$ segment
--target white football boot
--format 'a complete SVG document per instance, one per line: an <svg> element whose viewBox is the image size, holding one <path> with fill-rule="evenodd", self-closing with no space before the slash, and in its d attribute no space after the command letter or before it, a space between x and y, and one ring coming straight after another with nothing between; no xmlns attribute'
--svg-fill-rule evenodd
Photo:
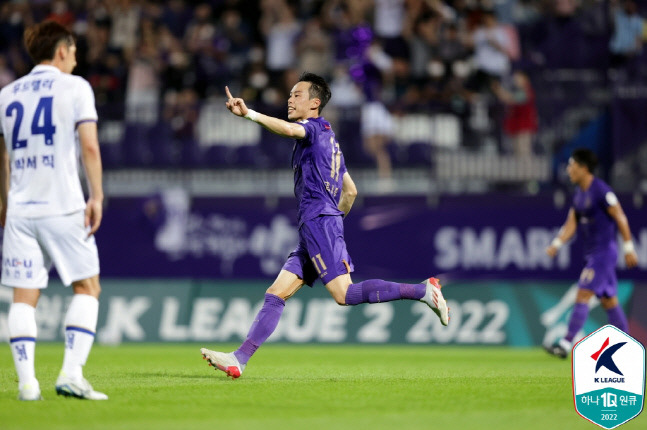
<svg viewBox="0 0 647 430"><path fill-rule="evenodd" d="M233 353L226 353L214 351L205 348L201 348L201 353L204 359L208 360L209 365L224 372L233 379L240 377L246 365L240 363Z"/></svg>
<svg viewBox="0 0 647 430"><path fill-rule="evenodd" d="M91 400L107 400L108 396L105 394L94 390L88 381L84 377L76 378L69 377L61 370L56 382L56 391L58 395L62 395L66 397L72 397Z"/></svg>
<svg viewBox="0 0 647 430"><path fill-rule="evenodd" d="M43 400L40 389L38 380L33 380L19 385L19 392L18 399L24 401L32 401Z"/></svg>
<svg viewBox="0 0 647 430"><path fill-rule="evenodd" d="M420 301L426 303L438 316L442 325L447 327L449 320L449 309L441 291L441 286L439 281L437 278L431 277L423 282L426 286L426 292L424 296Z"/></svg>

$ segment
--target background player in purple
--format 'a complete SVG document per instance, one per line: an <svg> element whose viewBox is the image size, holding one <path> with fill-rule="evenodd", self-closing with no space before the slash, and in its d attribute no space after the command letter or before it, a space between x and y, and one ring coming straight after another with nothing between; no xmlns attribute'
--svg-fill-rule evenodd
<svg viewBox="0 0 647 430"><path fill-rule="evenodd" d="M567 218L556 237L546 251L549 256L554 257L563 244L569 240L578 230L583 240L586 264L580 275L576 300L569 322L567 334L554 345L545 349L551 354L565 359L571 350L574 337L582 328L588 316L590 299L595 295L599 298L608 316L609 323L626 332L628 331L628 324L624 312L617 299L617 281L615 269L617 258L617 232L619 231L623 239L623 251L627 267L637 266L637 258L628 222L623 210L615 194L607 184L593 174L597 164L597 156L589 149L575 149L570 157L567 170L571 182L577 186Z"/></svg>
<svg viewBox="0 0 647 430"><path fill-rule="evenodd" d="M404 284L374 279L353 284L350 274L354 269L344 241L343 218L349 213L357 194L357 189L346 168L342 152L329 123L319 114L331 97L329 86L323 78L310 73L303 73L291 91L288 101L288 121L264 115L247 108L242 98L233 98L227 87L227 107L234 115L254 121L276 134L295 139L292 160L295 194L298 204L299 243L266 293L264 303L249 331L247 338L235 352L223 353L202 348L201 352L210 364L233 378L238 378L253 354L273 332L277 326L287 300L305 284L311 286L318 277L339 305L356 305L362 303L377 303L403 299L423 301L438 315L443 326L449 323L448 309L437 278L430 278L419 284Z"/></svg>

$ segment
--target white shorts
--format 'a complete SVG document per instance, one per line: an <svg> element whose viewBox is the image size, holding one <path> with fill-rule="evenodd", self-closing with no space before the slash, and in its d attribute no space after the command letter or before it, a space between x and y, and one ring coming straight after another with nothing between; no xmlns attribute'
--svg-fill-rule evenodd
<svg viewBox="0 0 647 430"><path fill-rule="evenodd" d="M47 287L50 269L53 263L64 285L69 286L72 282L89 278L99 274L99 265L98 252L94 236L87 237L88 231L84 225L84 210L65 215L37 218L7 217L3 240L2 269L2 284L13 287L38 289Z"/></svg>
<svg viewBox="0 0 647 430"><path fill-rule="evenodd" d="M391 136L394 132L394 122L391 114L381 102L370 102L363 105L361 115L361 128L362 136L367 137L377 135Z"/></svg>

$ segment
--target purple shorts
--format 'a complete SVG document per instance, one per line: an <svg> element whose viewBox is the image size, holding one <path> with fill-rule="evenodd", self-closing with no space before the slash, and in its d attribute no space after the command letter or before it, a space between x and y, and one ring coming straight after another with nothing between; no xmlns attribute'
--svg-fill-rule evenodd
<svg viewBox="0 0 647 430"><path fill-rule="evenodd" d="M601 253L599 254L589 255L586 260L586 265L580 275L578 284L579 288L590 290L595 293L596 297L600 298L605 297L613 297L617 296L617 278L615 269L617 253Z"/></svg>
<svg viewBox="0 0 647 430"><path fill-rule="evenodd" d="M354 267L347 251L344 239L343 220L341 216L320 216L314 219L303 222L299 230L299 242L295 250L291 252L282 269L288 271L300 277L307 285L312 286L316 279L320 278L324 285L339 276L353 271Z"/></svg>

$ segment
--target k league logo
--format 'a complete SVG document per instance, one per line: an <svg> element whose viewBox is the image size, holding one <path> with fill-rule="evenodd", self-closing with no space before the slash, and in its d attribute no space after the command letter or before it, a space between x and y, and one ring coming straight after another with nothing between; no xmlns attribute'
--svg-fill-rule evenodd
<svg viewBox="0 0 647 430"><path fill-rule="evenodd" d="M640 342L613 326L607 325L578 342L573 349L572 360L574 405L579 415L603 428L612 429L623 424L639 415L643 408L645 385L645 348Z"/></svg>

